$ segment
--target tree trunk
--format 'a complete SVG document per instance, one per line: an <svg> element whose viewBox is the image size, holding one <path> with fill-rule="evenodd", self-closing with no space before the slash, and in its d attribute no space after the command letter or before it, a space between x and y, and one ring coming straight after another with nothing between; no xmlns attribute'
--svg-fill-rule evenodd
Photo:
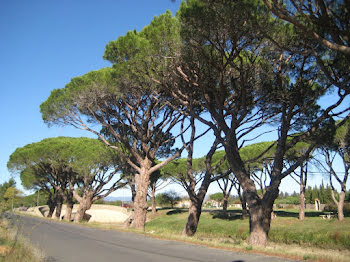
<svg viewBox="0 0 350 262"><path fill-rule="evenodd" d="M243 220L248 218L249 216L248 214L246 201L243 201L242 204L242 218Z"/></svg>
<svg viewBox="0 0 350 262"><path fill-rule="evenodd" d="M253 245L254 246L266 246L267 242L267 239L270 228L271 218L272 208L267 208L260 204L252 207L248 210L250 210L249 223L250 229L249 244Z"/></svg>
<svg viewBox="0 0 350 262"><path fill-rule="evenodd" d="M305 185L301 184L300 187L300 199L299 216L299 220L302 221L305 219Z"/></svg>
<svg viewBox="0 0 350 262"><path fill-rule="evenodd" d="M54 212L56 205L56 203L52 196L50 196L47 202L47 203L49 207L49 212L47 216L48 218L52 218L52 216Z"/></svg>
<svg viewBox="0 0 350 262"><path fill-rule="evenodd" d="M136 174L135 179L137 191L134 202L134 213L132 225L135 228L140 230L144 230L146 221L148 205L147 204L147 196L149 184L150 183L149 176L146 171L146 169L145 168L141 174Z"/></svg>
<svg viewBox="0 0 350 262"><path fill-rule="evenodd" d="M74 204L73 198L73 194L72 190L69 190L66 195L66 212L64 218L64 220L70 221L71 219L72 212Z"/></svg>
<svg viewBox="0 0 350 262"><path fill-rule="evenodd" d="M262 199L258 196L257 192L253 190L249 191L247 189L244 193L244 196L247 201L249 208L249 224L250 230L249 243L253 246L266 246L267 242L268 235L270 228L271 220L273 209L273 204L275 200L278 196L279 192L278 188L280 181L276 180L271 182L272 184L266 191Z"/></svg>
<svg viewBox="0 0 350 262"><path fill-rule="evenodd" d="M134 203L136 195L136 187L135 183L131 185L130 185L132 196L132 202Z"/></svg>
<svg viewBox="0 0 350 262"><path fill-rule="evenodd" d="M62 208L63 201L59 200L58 199L56 206L55 218L58 219L60 219Z"/></svg>
<svg viewBox="0 0 350 262"><path fill-rule="evenodd" d="M193 236L196 232L198 226L200 215L201 215L202 205L203 200L197 199L190 199L189 215L187 221L187 222L183 230L182 235L191 236Z"/></svg>
<svg viewBox="0 0 350 262"><path fill-rule="evenodd" d="M339 196L338 207L338 219L339 221L343 221L344 219L344 212L343 212L345 197L345 192L343 191L341 191Z"/></svg>
<svg viewBox="0 0 350 262"><path fill-rule="evenodd" d="M156 188L154 183L152 186L152 215L153 217L156 213L157 212L156 207L156 200L155 196Z"/></svg>
<svg viewBox="0 0 350 262"><path fill-rule="evenodd" d="M226 195L225 197L224 195L223 204L223 211L226 212L227 212L228 200L228 195Z"/></svg>
<svg viewBox="0 0 350 262"><path fill-rule="evenodd" d="M83 196L78 199L77 198L79 197L75 197L79 202L79 206L77 211L74 217L74 223L78 223L82 221L84 219L85 213L88 209L90 209L92 204L93 192L88 192L84 191Z"/></svg>
<svg viewBox="0 0 350 262"><path fill-rule="evenodd" d="M70 221L71 219L72 212L74 204L74 202L73 201L69 201L68 203L67 201L66 208L66 212L64 218L64 220Z"/></svg>

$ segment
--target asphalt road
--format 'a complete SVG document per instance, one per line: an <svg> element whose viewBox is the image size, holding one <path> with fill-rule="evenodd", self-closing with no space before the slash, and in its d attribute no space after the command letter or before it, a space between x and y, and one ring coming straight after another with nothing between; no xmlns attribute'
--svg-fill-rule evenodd
<svg viewBox="0 0 350 262"><path fill-rule="evenodd" d="M246 254L216 249L174 241L159 240L137 234L108 230L104 230L85 227L73 224L62 223L55 221L31 217L21 216L11 218L18 226L22 234L31 239L32 243L39 246L47 256L46 261L50 262L63 261L67 262L112 261L150 261L154 262L173 261L179 262L190 261L212 261L243 262L257 261L261 262L268 261L291 261L279 258L263 256L254 254Z"/></svg>

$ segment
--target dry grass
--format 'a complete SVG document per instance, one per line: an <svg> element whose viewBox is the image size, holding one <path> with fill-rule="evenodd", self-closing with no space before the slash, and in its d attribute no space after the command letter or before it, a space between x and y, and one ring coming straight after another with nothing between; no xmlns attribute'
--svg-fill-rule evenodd
<svg viewBox="0 0 350 262"><path fill-rule="evenodd" d="M44 255L42 251L38 248L33 246L29 241L20 235L18 233L15 227L13 227L5 218L0 218L0 262L37 262L44 261Z"/></svg>

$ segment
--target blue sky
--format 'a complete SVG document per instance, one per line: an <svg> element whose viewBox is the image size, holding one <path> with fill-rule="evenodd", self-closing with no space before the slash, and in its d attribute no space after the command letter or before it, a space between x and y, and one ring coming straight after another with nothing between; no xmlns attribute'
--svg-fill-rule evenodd
<svg viewBox="0 0 350 262"><path fill-rule="evenodd" d="M148 25L154 16L162 14L168 9L174 14L180 5L180 0L174 2L170 0L137 0L132 1L110 0L12 0L1 0L0 5L0 76L1 99L0 108L2 124L0 131L0 183L7 181L11 175L8 171L6 166L9 156L17 147L21 147L29 143L37 142L47 137L64 136L92 136L87 132L81 131L71 127L48 127L43 123L39 109L40 104L46 100L53 89L62 88L69 82L71 78L110 65L102 59L105 46L109 41L114 40L128 31L136 29L141 30L144 26ZM290 192L298 189L297 183L287 179L282 185L282 190ZM114 195L129 195L128 191L114 193ZM200 149L205 150L206 143L200 143ZM213 185L210 191L215 192L220 190Z"/></svg>
<svg viewBox="0 0 350 262"><path fill-rule="evenodd" d="M17 147L21 147L29 143L36 142L48 137L63 136L88 136L88 133L71 128L53 127L49 128L43 123L39 109L40 104L46 100L53 89L62 88L69 82L71 78L110 65L102 58L106 44L129 31L134 29L141 30L144 26L148 25L154 16L162 14L168 9L175 13L181 1L159 0L146 1L142 0L127 1L117 0L29 0L1 0L0 5L0 78L1 98L0 109L2 122L0 132L0 184L11 178L6 166L9 156Z"/></svg>

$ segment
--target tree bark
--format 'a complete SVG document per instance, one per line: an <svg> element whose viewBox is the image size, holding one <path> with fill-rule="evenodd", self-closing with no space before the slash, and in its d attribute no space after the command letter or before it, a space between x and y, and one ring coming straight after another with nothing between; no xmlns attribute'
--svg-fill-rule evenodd
<svg viewBox="0 0 350 262"><path fill-rule="evenodd" d="M49 212L47 216L48 218L52 218L56 205L56 202L53 196L50 196L47 202L47 203L49 207Z"/></svg>
<svg viewBox="0 0 350 262"><path fill-rule="evenodd" d="M60 219L62 209L63 199L62 197L58 197L57 199L56 206L55 218L58 219Z"/></svg>
<svg viewBox="0 0 350 262"><path fill-rule="evenodd" d="M240 190L239 188L238 195L241 202L242 210L242 219L244 219L248 218L248 216L247 205L246 200L244 196L240 191Z"/></svg>
<svg viewBox="0 0 350 262"><path fill-rule="evenodd" d="M300 187L300 199L299 216L299 220L302 221L305 219L305 185L301 184Z"/></svg>
<svg viewBox="0 0 350 262"><path fill-rule="evenodd" d="M225 195L223 201L223 211L226 212L227 212L228 200L228 195Z"/></svg>
<svg viewBox="0 0 350 262"><path fill-rule="evenodd" d="M342 190L340 193L339 197L338 206L338 219L339 221L343 221L344 219L344 212L343 212L345 197L345 191Z"/></svg>
<svg viewBox="0 0 350 262"><path fill-rule="evenodd" d="M187 221L187 222L183 230L182 235L191 236L193 236L196 232L198 226L199 220L201 213L202 209L202 205L203 199L202 200L198 199L190 199L189 215Z"/></svg>
<svg viewBox="0 0 350 262"><path fill-rule="evenodd" d="M278 196L279 192L278 188L279 186L280 180L271 181L271 186L267 188L263 198L260 198L256 191L257 190L244 190L243 194L246 200L249 207L249 224L250 230L249 243L253 246L266 246L270 227L273 209L273 205L275 200ZM254 186L253 184L249 186Z"/></svg>
<svg viewBox="0 0 350 262"><path fill-rule="evenodd" d="M242 204L241 202L242 206L242 218L243 220L248 218L249 216L247 209L247 205L245 200L243 200Z"/></svg>
<svg viewBox="0 0 350 262"><path fill-rule="evenodd" d="M346 188L345 191L343 187L342 186L342 190L339 195L339 202L336 198L335 195L334 188L332 188L332 198L334 202L337 206L338 215L338 219L339 221L343 221L344 219L343 207L344 207L345 196Z"/></svg>
<svg viewBox="0 0 350 262"><path fill-rule="evenodd" d="M64 220L70 221L71 219L72 212L74 204L73 197L73 192L70 190L69 190L66 195L66 212L64 218Z"/></svg>
<svg viewBox="0 0 350 262"><path fill-rule="evenodd" d="M70 221L71 219L72 212L74 204L74 202L73 201L69 201L68 203L67 201L66 208L66 212L64 218L64 220Z"/></svg>
<svg viewBox="0 0 350 262"><path fill-rule="evenodd" d="M156 188L154 183L152 186L152 198L151 196L152 200L152 215L153 217L156 213L157 212L156 207L156 200L155 196Z"/></svg>
<svg viewBox="0 0 350 262"><path fill-rule="evenodd" d="M133 221L131 226L137 229L142 230L144 231L145 227L148 206L147 203L147 197L148 189L150 181L149 179L149 175L147 171L147 168L143 168L142 172L139 173L141 174L136 174L135 179L137 191L134 202L134 212ZM151 163L149 163L149 168L151 165Z"/></svg>
<svg viewBox="0 0 350 262"><path fill-rule="evenodd" d="M269 208L264 205L260 204L249 208L250 212L249 221L250 230L249 243L250 244L254 246L266 246L267 242L268 232L269 234L271 220L272 208Z"/></svg>
<svg viewBox="0 0 350 262"><path fill-rule="evenodd" d="M89 191L84 191L82 197L78 197L80 196L75 192L73 193L75 198L76 198L79 203L78 209L74 217L74 222L77 223L81 222L84 218L85 214L86 211L91 208L93 196L93 192Z"/></svg>
<svg viewBox="0 0 350 262"><path fill-rule="evenodd" d="M132 198L132 202L134 203L136 195L136 188L135 181L135 177L133 177L133 178L129 183L130 188L131 190Z"/></svg>

